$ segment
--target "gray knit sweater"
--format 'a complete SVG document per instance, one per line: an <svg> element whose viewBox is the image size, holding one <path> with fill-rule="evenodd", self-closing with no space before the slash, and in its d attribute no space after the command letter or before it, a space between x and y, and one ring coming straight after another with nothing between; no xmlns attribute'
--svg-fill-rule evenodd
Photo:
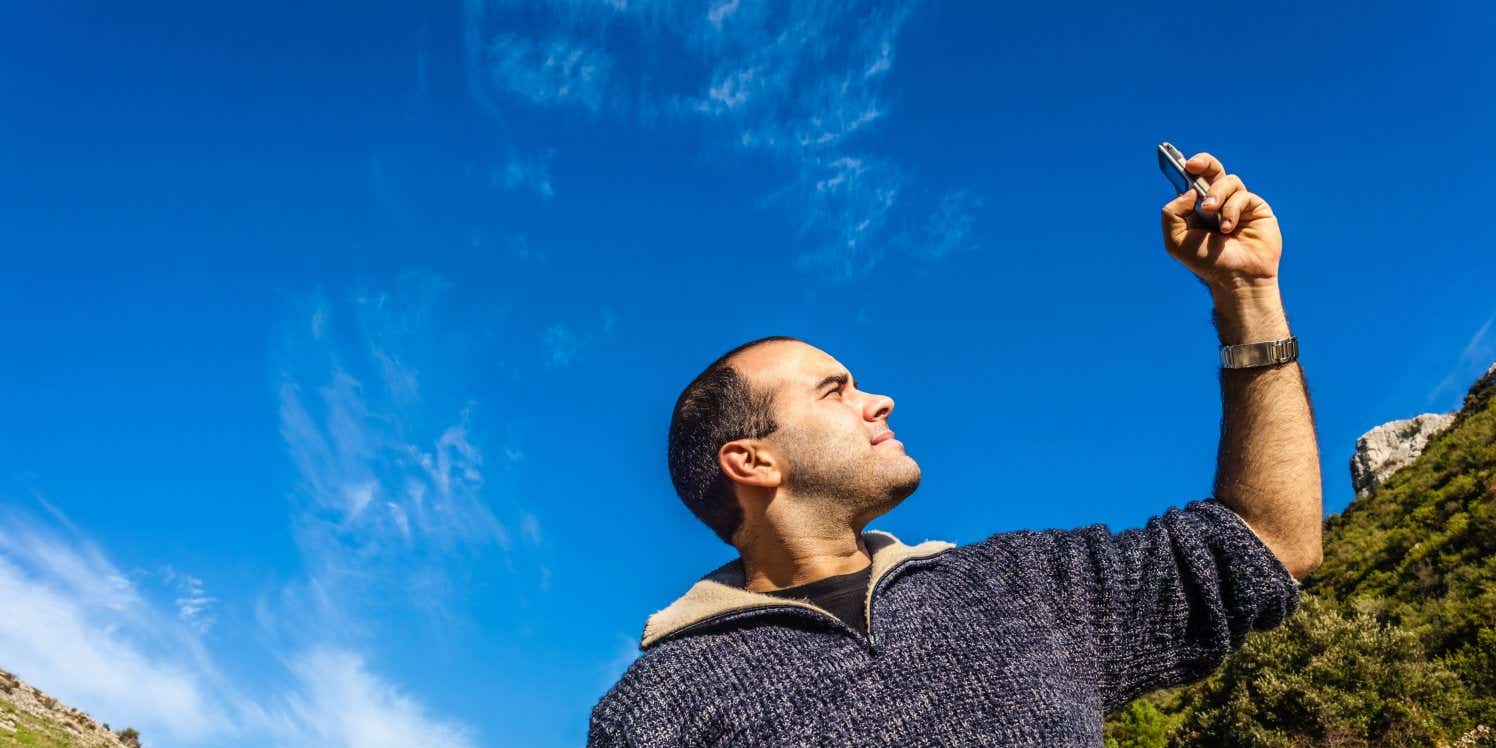
<svg viewBox="0 0 1496 748"><path fill-rule="evenodd" d="M1275 627L1298 607L1298 583L1238 515L1212 498L1169 509L1140 528L1113 533L1101 523L1077 529L999 533L965 546L932 540L908 547L886 532L863 533L874 560L867 604L871 636L807 602L746 591L740 558L700 579L683 597L649 618L640 656L592 710L588 746L836 746L1101 745L1103 715L1147 692L1205 677L1252 631Z"/></svg>

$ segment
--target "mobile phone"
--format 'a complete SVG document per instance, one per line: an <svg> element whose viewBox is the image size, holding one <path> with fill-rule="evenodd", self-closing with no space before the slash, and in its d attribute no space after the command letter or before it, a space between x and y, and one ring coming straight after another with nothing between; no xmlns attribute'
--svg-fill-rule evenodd
<svg viewBox="0 0 1496 748"><path fill-rule="evenodd" d="M1190 175L1185 168L1187 158L1174 146L1168 142L1161 142L1158 147L1158 161L1161 170L1173 186L1178 194L1190 189L1196 190L1197 196L1195 207L1196 216L1213 231L1219 231L1218 215L1213 213L1205 213L1200 210L1200 202L1207 194L1209 185L1203 177Z"/></svg>

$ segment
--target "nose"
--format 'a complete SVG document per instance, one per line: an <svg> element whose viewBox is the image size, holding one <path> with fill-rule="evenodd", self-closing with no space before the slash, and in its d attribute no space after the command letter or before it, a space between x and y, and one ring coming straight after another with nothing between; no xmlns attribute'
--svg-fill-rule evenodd
<svg viewBox="0 0 1496 748"><path fill-rule="evenodd" d="M864 416L869 420L887 419L894 408L895 403L891 397L878 395L870 395L864 405Z"/></svg>

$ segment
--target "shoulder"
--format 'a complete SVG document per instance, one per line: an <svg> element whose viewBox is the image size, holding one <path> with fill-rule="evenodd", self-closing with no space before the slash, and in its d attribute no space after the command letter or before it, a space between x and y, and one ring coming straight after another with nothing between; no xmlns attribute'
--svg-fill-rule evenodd
<svg viewBox="0 0 1496 748"><path fill-rule="evenodd" d="M1113 535L1105 524L1096 523L1071 529L1025 529L997 532L973 542L960 545L945 554L948 563L955 565L978 564L989 568L994 564L1005 570L1019 574L1034 569L1036 564L1046 564L1076 548L1094 544Z"/></svg>
<svg viewBox="0 0 1496 748"><path fill-rule="evenodd" d="M679 744L692 742L686 739L703 710L721 699L722 678L742 669L729 662L726 671L705 655L704 642L708 635L694 635L681 639L667 639L644 650L624 671L613 685L600 697L591 710L589 732L598 738L598 745L632 745L636 742ZM720 650L714 660L723 660Z"/></svg>
<svg viewBox="0 0 1496 748"><path fill-rule="evenodd" d="M657 710L664 694L651 685L656 678L654 657L649 652L645 652L635 659L593 706L590 716L589 732L596 738L616 741L618 735L622 734L627 726Z"/></svg>
<svg viewBox="0 0 1496 748"><path fill-rule="evenodd" d="M665 640L642 651L625 669L593 708L593 720L629 717L643 712L670 711L672 702L687 700L689 693L702 681L703 663L692 638L678 640Z"/></svg>

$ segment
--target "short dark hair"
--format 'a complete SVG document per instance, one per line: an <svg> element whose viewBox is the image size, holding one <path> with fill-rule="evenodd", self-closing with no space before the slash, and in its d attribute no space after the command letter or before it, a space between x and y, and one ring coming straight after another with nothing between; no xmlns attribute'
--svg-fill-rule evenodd
<svg viewBox="0 0 1496 748"><path fill-rule="evenodd" d="M678 494L691 512L729 545L742 520L742 510L736 498L733 484L718 464L718 453L722 445L734 440L764 438L779 429L772 412L775 391L752 383L729 362L737 354L765 343L779 341L804 342L789 336L770 336L745 343L724 354L711 364L684 389L676 402L668 432L668 459L671 478Z"/></svg>

